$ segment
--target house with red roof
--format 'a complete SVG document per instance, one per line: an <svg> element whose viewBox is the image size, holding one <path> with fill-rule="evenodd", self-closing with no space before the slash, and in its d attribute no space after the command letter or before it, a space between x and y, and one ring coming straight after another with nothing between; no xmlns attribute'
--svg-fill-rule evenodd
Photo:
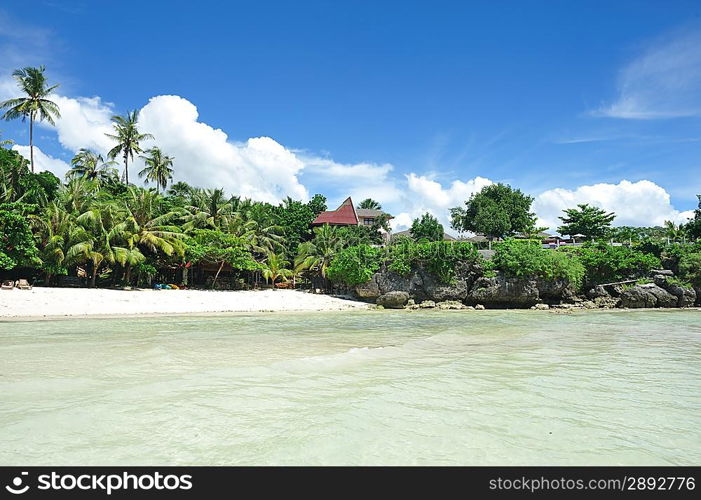
<svg viewBox="0 0 701 500"><path fill-rule="evenodd" d="M350 196L335 210L321 212L312 223L312 226L319 226L325 224L341 226L358 225L372 226L380 215L385 215L389 220L393 217L380 210L355 208Z"/></svg>

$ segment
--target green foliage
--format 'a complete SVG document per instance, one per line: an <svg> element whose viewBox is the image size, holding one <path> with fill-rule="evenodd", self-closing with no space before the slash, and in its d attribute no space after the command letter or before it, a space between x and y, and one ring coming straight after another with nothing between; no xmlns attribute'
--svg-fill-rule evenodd
<svg viewBox="0 0 701 500"><path fill-rule="evenodd" d="M530 210L533 198L523 193L518 189L513 189L509 186L500 183L486 186L478 193L474 194L465 203L465 207L459 207L451 208L451 226L458 231L469 231L483 234L491 239L499 237L510 236L520 232L527 232L535 226L535 215Z"/></svg>
<svg viewBox="0 0 701 500"><path fill-rule="evenodd" d="M425 213L419 218L414 219L410 231L411 236L417 241L423 239L430 241L439 241L443 240L444 234L444 229L436 217L429 213Z"/></svg>
<svg viewBox="0 0 701 500"><path fill-rule="evenodd" d="M563 221L563 225L558 228L558 233L572 236L579 234L583 235L588 240L600 239L610 235L612 221L615 217L615 213L609 213L599 208L585 204L577 204L578 208L564 209L565 217L558 218Z"/></svg>
<svg viewBox="0 0 701 500"><path fill-rule="evenodd" d="M27 216L34 210L34 206L18 203L0 204L0 269L12 269L16 267L35 266L41 264Z"/></svg>
<svg viewBox="0 0 701 500"><path fill-rule="evenodd" d="M410 273L413 266L419 264L424 266L438 277L443 283L449 283L454 280L457 264L474 264L478 259L478 253L474 245L468 242L454 242L440 241L424 243L416 243L410 240L404 239L387 247L387 255L388 269L402 275L406 275Z"/></svg>
<svg viewBox="0 0 701 500"><path fill-rule="evenodd" d="M604 243L589 243L584 246L567 250L578 256L586 270L585 283L591 286L604 283L636 278L647 274L651 269L660 267L660 260L652 254L647 254L635 249L624 246L614 246Z"/></svg>
<svg viewBox="0 0 701 500"><path fill-rule="evenodd" d="M310 202L306 203L292 199L288 197L279 205L273 208L273 212L275 219L275 224L281 228L284 237L287 243L286 248L287 253L290 258L294 257L298 251L299 244L310 240L312 235L310 225L319 213L321 208L325 209L325 198L320 195L315 195Z"/></svg>
<svg viewBox="0 0 701 500"><path fill-rule="evenodd" d="M697 210L695 209L693 218L689 220L687 224L684 225L684 229L689 238L694 239L701 239L701 195L697 195L698 201L699 201Z"/></svg>
<svg viewBox="0 0 701 500"><path fill-rule="evenodd" d="M352 286L359 284L365 283L371 279L374 273L379 270L381 261L382 250L365 244L361 245L353 246L343 249L334 257L328 270L328 276L330 280Z"/></svg>
<svg viewBox="0 0 701 500"><path fill-rule="evenodd" d="M216 230L201 229L193 231L191 238L186 241L186 258L191 261L197 263L203 262L210 263L228 263L232 268L242 270L254 270L259 268L257 264L243 242L235 236Z"/></svg>
<svg viewBox="0 0 701 500"><path fill-rule="evenodd" d="M692 284L696 287L701 287L701 251L689 253L682 256L679 262L679 277L683 280Z"/></svg>
<svg viewBox="0 0 701 500"><path fill-rule="evenodd" d="M584 266L577 257L566 252L543 249L541 245L527 240L508 240L495 246L495 253L491 265L495 269L503 271L506 275L521 278L539 278L548 280L557 279L567 279L576 289L582 285L585 272Z"/></svg>

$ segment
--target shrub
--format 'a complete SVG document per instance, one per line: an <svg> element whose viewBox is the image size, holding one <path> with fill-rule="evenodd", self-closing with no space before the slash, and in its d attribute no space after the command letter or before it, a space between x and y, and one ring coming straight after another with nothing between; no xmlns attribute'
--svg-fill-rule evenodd
<svg viewBox="0 0 701 500"><path fill-rule="evenodd" d="M365 244L346 248L340 251L332 260L328 270L328 277L331 281L343 283L347 285L352 286L365 283L371 279L374 273L378 271L380 266L380 258L381 250Z"/></svg>
<svg viewBox="0 0 701 500"><path fill-rule="evenodd" d="M569 251L578 256L586 270L585 283L590 286L603 283L635 278L643 276L654 268L660 267L660 260L655 255L644 253L635 249L623 246L614 246L603 243L592 243Z"/></svg>
<svg viewBox="0 0 701 500"><path fill-rule="evenodd" d="M515 240L509 240L495 246L495 253L491 267L502 271L509 276L523 278L529 277L547 279L565 279L578 289L582 284L585 273L585 268L576 256L566 252L543 249L539 243Z"/></svg>
<svg viewBox="0 0 701 500"><path fill-rule="evenodd" d="M421 243L415 243L409 240L403 240L387 248L388 269L402 275L408 275L414 265L421 264L438 277L441 282L448 283L454 280L456 266L460 263L474 264L478 259L479 255L474 245L468 242L456 242L440 241Z"/></svg>
<svg viewBox="0 0 701 500"><path fill-rule="evenodd" d="M692 284L697 287L701 287L701 252L697 252L693 253L689 253L681 257L679 264L679 277L683 280Z"/></svg>

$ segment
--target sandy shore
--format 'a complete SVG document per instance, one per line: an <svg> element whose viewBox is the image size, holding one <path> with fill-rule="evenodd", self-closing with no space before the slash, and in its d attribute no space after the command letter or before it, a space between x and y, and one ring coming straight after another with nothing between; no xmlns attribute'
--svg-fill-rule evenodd
<svg viewBox="0 0 701 500"><path fill-rule="evenodd" d="M158 314L224 312L319 311L368 308L367 303L291 290L237 291L169 290L135 290L131 291L96 289L42 288L36 287L31 290L0 290L0 318L78 316Z"/></svg>

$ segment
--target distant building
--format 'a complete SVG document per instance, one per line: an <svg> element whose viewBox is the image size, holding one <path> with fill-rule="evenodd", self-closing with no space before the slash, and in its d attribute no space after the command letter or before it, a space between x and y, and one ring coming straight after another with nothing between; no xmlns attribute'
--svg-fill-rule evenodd
<svg viewBox="0 0 701 500"><path fill-rule="evenodd" d="M404 237L411 237L411 231L409 230L405 230L403 231L397 232L392 234L392 240L393 240ZM450 235L446 233L444 233L443 238L444 241L456 241L456 238L455 238Z"/></svg>
<svg viewBox="0 0 701 500"><path fill-rule="evenodd" d="M318 226L326 224L340 226L359 225L372 226L380 215L386 215L388 219L392 219L392 216L380 210L368 209L356 209L350 196L334 211L325 211L320 213L311 224L313 226Z"/></svg>

